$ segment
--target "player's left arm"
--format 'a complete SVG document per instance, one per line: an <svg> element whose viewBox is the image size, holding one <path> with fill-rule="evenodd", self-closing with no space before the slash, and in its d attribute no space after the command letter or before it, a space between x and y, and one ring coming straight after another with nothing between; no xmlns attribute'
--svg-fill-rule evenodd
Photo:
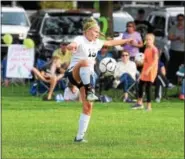
<svg viewBox="0 0 185 159"><path fill-rule="evenodd" d="M134 39L129 38L131 39L120 39L112 40L104 41L104 46L108 46L108 47L120 45L123 45L127 43L129 43Z"/></svg>

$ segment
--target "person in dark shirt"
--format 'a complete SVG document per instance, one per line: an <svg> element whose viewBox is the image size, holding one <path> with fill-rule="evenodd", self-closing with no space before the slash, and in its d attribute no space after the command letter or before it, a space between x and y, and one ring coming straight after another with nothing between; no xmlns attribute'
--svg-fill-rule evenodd
<svg viewBox="0 0 185 159"><path fill-rule="evenodd" d="M163 88L167 88L170 89L174 87L175 86L171 84L168 80L166 76L166 70L165 66L163 62L159 60L158 67L158 71L157 76L155 80L155 101L159 103L162 97L162 90Z"/></svg>
<svg viewBox="0 0 185 159"><path fill-rule="evenodd" d="M143 41L145 37L145 36L147 33L151 33L153 32L153 28L151 24L147 21L144 19L145 15L145 13L144 9L139 9L137 15L137 17L134 21L136 25L136 31L140 33ZM140 52L143 52L145 48L144 49L145 45L144 47L140 48Z"/></svg>

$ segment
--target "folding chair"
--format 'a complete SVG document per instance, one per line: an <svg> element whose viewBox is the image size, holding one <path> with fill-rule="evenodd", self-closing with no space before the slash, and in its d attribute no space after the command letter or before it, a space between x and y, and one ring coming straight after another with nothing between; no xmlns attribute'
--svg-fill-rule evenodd
<svg viewBox="0 0 185 159"><path fill-rule="evenodd" d="M49 84L46 83L40 80L35 76L34 86L35 84L37 88L36 91L36 95L38 96L42 95L42 96L48 93L49 89ZM40 70L40 69L46 65L47 61L40 59L39 57L36 62L36 68Z"/></svg>
<svg viewBox="0 0 185 159"><path fill-rule="evenodd" d="M129 96L131 96L133 98L137 98L138 96L138 88L139 78L139 74L136 74L136 79L134 83L129 87L127 91Z"/></svg>
<svg viewBox="0 0 185 159"><path fill-rule="evenodd" d="M155 87L158 87L157 86L157 83L156 82L159 82L158 83L160 85L159 88L159 93L158 91L160 100L162 98L166 98L167 100L167 92L168 88L167 88L169 83L166 77L165 77L160 71L157 75L155 83ZM156 91L157 91L157 88L156 89ZM156 93L158 93L156 92L154 92Z"/></svg>
<svg viewBox="0 0 185 159"><path fill-rule="evenodd" d="M111 76L105 76L102 74L100 74L99 79L99 88L98 92L100 96L102 92L102 90L108 90L113 87L112 86L112 85L114 78L111 74Z"/></svg>

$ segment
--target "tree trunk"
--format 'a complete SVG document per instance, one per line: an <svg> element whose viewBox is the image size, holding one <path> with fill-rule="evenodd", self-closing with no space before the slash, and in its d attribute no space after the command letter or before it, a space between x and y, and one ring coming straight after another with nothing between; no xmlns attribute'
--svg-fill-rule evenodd
<svg viewBox="0 0 185 159"><path fill-rule="evenodd" d="M107 1L102 1L98 2L100 3L99 7L100 11L100 17L106 17L108 21L108 30L106 34L106 36L113 37L113 20L112 16L113 10L113 4L111 0Z"/></svg>

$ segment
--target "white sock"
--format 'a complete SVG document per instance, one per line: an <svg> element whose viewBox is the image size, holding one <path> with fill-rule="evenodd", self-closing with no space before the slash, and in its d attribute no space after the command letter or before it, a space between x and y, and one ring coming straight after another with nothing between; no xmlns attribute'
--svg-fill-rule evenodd
<svg viewBox="0 0 185 159"><path fill-rule="evenodd" d="M81 67L80 70L80 76L83 84L86 85L90 83L90 74L91 76L89 67Z"/></svg>
<svg viewBox="0 0 185 159"><path fill-rule="evenodd" d="M88 127L89 122L90 118L91 117L87 115L82 113L80 116L79 122L79 126L78 131L76 138L77 140L82 139L83 139L83 138Z"/></svg>

